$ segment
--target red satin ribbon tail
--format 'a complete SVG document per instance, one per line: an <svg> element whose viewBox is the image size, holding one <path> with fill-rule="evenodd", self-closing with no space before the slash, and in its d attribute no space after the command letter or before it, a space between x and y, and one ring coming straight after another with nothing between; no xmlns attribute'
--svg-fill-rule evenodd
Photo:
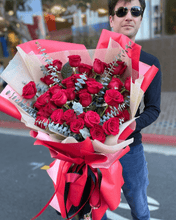
<svg viewBox="0 0 176 220"><path fill-rule="evenodd" d="M55 191L53 195L51 198L47 203L37 215L30 220L33 220L37 218L44 212L51 202L54 197L56 193Z"/></svg>

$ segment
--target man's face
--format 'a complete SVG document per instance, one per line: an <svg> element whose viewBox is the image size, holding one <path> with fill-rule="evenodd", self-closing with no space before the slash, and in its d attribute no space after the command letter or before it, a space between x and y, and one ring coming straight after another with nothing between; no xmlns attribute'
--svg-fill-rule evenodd
<svg viewBox="0 0 176 220"><path fill-rule="evenodd" d="M115 14L114 16L110 16L110 25L113 29L114 32L126 35L128 37L132 40L135 41L135 37L140 27L142 19L142 16L137 17L133 17L131 14L130 10L128 10L128 12L126 16L122 17L117 17ZM129 9L130 9L134 6L139 6L141 7L139 0L133 0L130 2L126 2L122 0L121 0L116 4L114 12L115 11L120 7L126 7Z"/></svg>

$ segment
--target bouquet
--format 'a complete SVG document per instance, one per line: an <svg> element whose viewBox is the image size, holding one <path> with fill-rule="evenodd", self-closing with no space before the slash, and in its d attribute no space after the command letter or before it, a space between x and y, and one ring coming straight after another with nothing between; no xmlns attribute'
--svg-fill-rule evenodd
<svg viewBox="0 0 176 220"><path fill-rule="evenodd" d="M52 157L56 159L50 166L48 173L53 181L55 189L55 193L45 207L36 217L42 213L49 203L61 213L62 217L69 219L83 210L83 215L92 212L92 219L101 219L107 208L112 210L116 209L120 201L120 189L123 184L122 169L119 159L130 150L128 146L134 139L126 140L135 128L135 114L145 91L157 72L157 68L139 62L140 51L140 47L125 36L104 30L102 31L96 50L87 50L84 45L80 45L42 40L28 42L18 46L18 52L6 69L2 74L2 77L8 84L1 94L1 110L19 119L32 129L31 136L38 139L34 144L40 144L49 148ZM107 188L107 180L112 186ZM119 178L114 178L118 175Z"/></svg>

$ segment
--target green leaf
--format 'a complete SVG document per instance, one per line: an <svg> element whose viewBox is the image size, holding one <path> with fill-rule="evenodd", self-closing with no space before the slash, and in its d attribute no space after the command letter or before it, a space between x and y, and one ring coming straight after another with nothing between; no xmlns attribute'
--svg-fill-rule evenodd
<svg viewBox="0 0 176 220"><path fill-rule="evenodd" d="M71 76L73 72L73 70L68 61L62 68L61 70L61 74L63 78L64 79L65 79Z"/></svg>

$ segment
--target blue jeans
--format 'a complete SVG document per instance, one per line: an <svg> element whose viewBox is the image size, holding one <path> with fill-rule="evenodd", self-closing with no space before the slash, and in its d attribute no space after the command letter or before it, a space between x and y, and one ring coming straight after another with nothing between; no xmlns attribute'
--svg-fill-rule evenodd
<svg viewBox="0 0 176 220"><path fill-rule="evenodd" d="M131 147L131 149L125 156L120 159L123 169L123 177L125 182L122 188L125 197L131 209L131 214L133 218L133 220L149 220L150 218L150 213L148 208L147 195L147 187L149 183L148 176L148 172L147 165L144 154L143 145L141 144L134 147Z"/></svg>
<svg viewBox="0 0 176 220"><path fill-rule="evenodd" d="M148 208L147 195L147 187L149 183L148 179L148 175L147 164L145 158L142 144L136 146L131 148L130 152L129 152L124 156L120 159L123 169L123 177L125 182L122 188L125 197L131 209L131 213L133 220L149 220L150 218L150 213ZM104 215L102 219L102 220L106 220L106 215Z"/></svg>

